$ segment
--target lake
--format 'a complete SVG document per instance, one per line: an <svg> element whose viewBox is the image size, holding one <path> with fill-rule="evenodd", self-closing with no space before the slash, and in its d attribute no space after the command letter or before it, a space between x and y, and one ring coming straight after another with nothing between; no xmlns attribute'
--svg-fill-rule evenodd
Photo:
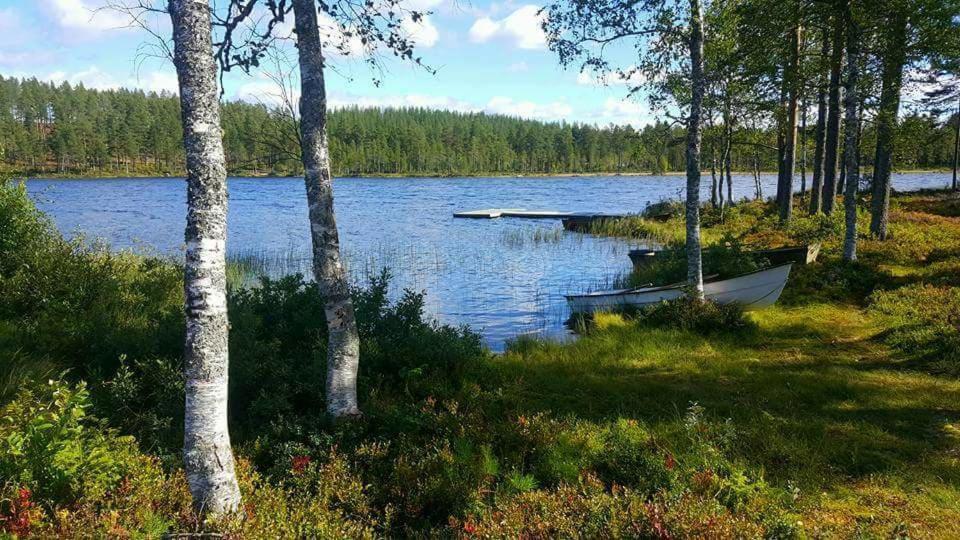
<svg viewBox="0 0 960 540"><path fill-rule="evenodd" d="M394 295L406 288L426 292L426 311L441 322L468 326L481 333L491 349L502 350L505 340L525 332L557 337L568 335L563 323L569 317L563 294L605 287L631 268L626 252L639 244L563 231L560 222L506 218L493 220L453 219L454 211L498 207L635 214L654 201L682 197L686 179L680 176L599 176L544 178L338 178L335 182L335 202L344 258L352 280L361 284L385 267L392 271ZM83 233L88 239L103 239L116 249L175 256L182 253L186 206L185 182L175 179L130 178L126 179L31 179L26 183L31 196L65 234ZM309 276L310 243L303 183L299 178L229 178L228 251L233 258L267 261L270 273L302 272ZM907 173L894 175L893 186L900 191L949 185L947 173ZM734 175L734 192L736 199L753 196L753 179L747 175ZM775 175L763 175L765 195L775 193ZM709 198L708 174L703 196Z"/></svg>

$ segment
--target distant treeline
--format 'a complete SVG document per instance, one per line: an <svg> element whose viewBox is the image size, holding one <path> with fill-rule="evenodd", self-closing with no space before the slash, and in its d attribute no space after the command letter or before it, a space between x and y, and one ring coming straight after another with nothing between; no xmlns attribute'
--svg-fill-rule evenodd
<svg viewBox="0 0 960 540"><path fill-rule="evenodd" d="M335 175L443 175L635 172L657 173L684 170L683 128L660 123L637 130L629 126L594 127L590 125L535 121L480 113L464 113L416 108L389 109L349 108L332 111L329 118L330 146ZM132 90L93 90L78 86L0 77L0 160L7 171L24 174L101 175L148 174L183 174L183 158L178 97ZM279 108L236 101L223 104L222 119L228 163L231 174L295 174L299 172L297 135L289 116ZM953 139L952 129L927 116L909 115L901 123L894 162L903 168L948 167L952 159ZM737 170L776 170L776 134L771 130L743 130L734 137L733 162ZM865 125L862 148L871 148L871 125ZM812 125L807 140L812 157ZM709 148L709 129L705 141Z"/></svg>

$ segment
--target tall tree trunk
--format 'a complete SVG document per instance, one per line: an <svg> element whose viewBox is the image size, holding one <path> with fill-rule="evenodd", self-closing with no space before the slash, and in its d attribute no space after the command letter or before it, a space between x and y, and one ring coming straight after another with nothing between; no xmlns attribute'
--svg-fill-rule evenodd
<svg viewBox="0 0 960 540"><path fill-rule="evenodd" d="M783 204L782 200L785 189L784 184L786 163L785 159L786 145L786 118L789 105L789 95L788 80L785 69L784 77L781 82L780 95L780 100L778 105L776 126L777 132L777 158L778 166L775 199L776 204L779 211Z"/></svg>
<svg viewBox="0 0 960 540"><path fill-rule="evenodd" d="M218 515L236 511L240 503L240 493L236 477L227 421L228 367L228 323L226 298L225 251L227 203L226 169L220 122L219 97L211 38L210 10L207 3L194 0L170 0L169 9L173 28L174 60L179 83L184 145L187 164L187 210L185 270L184 276L186 304L184 464L193 502L198 511Z"/></svg>
<svg viewBox="0 0 960 540"><path fill-rule="evenodd" d="M332 182L326 124L327 114L322 45L318 27L317 6L314 0L293 0L301 79L300 112L301 146L313 247L313 268L316 281L324 298L328 333L326 404L328 414L335 418L359 415L356 384L359 366L359 339L353 306L344 269L341 263L338 233L335 220Z"/></svg>
<svg viewBox="0 0 960 540"><path fill-rule="evenodd" d="M844 147L841 151L839 159L841 165L838 176L837 175L836 186L837 194L841 194L844 193L846 174L847 173L845 165L846 161L846 148ZM847 127L845 124L841 130L845 137Z"/></svg>
<svg viewBox="0 0 960 540"><path fill-rule="evenodd" d="M724 163L727 194L727 205L732 207L734 200L733 201L732 182L732 127L729 123L727 129L725 155Z"/></svg>
<svg viewBox="0 0 960 540"><path fill-rule="evenodd" d="M732 179L732 153L733 117L731 113L729 94L725 101L723 114L724 118L725 135L724 164L727 195L727 204L733 206Z"/></svg>
<svg viewBox="0 0 960 540"><path fill-rule="evenodd" d="M797 17L797 24L792 33L789 69L786 74L789 93L788 107L786 113L786 125L782 187L783 195L780 199L780 207L779 216L782 223L789 222L792 215L792 203L793 181L795 168L798 110L798 101L800 89L800 60L803 28L800 22L800 14L798 6Z"/></svg>
<svg viewBox="0 0 960 540"><path fill-rule="evenodd" d="M822 209L823 175L824 171L824 156L827 104L827 96L826 87L821 80L817 94L817 121L815 131L815 142L812 185L809 211L810 215L815 215L820 213ZM825 34L821 54L824 59L830 54L830 43Z"/></svg>
<svg viewBox="0 0 960 540"><path fill-rule="evenodd" d="M845 224L846 228L843 251L843 260L851 262L856 260L857 220L857 194L859 171L858 132L856 128L859 123L859 103L857 92L859 81L859 64L860 30L858 22L851 12L849 1L846 5L846 17L848 28L846 40L847 58L845 89L845 138L844 151L845 157L844 166L847 178L844 198Z"/></svg>
<svg viewBox="0 0 960 540"><path fill-rule="evenodd" d="M718 207L718 190L717 167L717 159L714 139L711 137L710 149L711 159L711 204L712 208L717 209Z"/></svg>
<svg viewBox="0 0 960 540"><path fill-rule="evenodd" d="M806 184L807 152L807 103L803 99L801 106L800 141L800 169L801 187L800 192L802 201L805 198L807 189Z"/></svg>
<svg viewBox="0 0 960 540"><path fill-rule="evenodd" d="M906 49L907 15L902 12L895 12L891 26L885 30L889 33L883 57L881 98L876 123L876 149L874 165L870 233L883 241L888 236L888 221L891 180L892 157L899 110L904 65L906 60Z"/></svg>
<svg viewBox="0 0 960 540"><path fill-rule="evenodd" d="M954 191L958 190L958 165L960 165L960 103L958 103L958 111L955 120L955 137L952 170L952 188Z"/></svg>
<svg viewBox="0 0 960 540"><path fill-rule="evenodd" d="M685 212L686 222L687 275L689 284L698 298L703 299L703 283L701 251L699 205L700 185L700 170L702 103L705 89L703 58L703 24L700 0L690 0L690 19L691 33L689 47L691 63L691 96L690 113L687 125L686 172L687 179Z"/></svg>
<svg viewBox="0 0 960 540"><path fill-rule="evenodd" d="M755 200L762 200L763 195L761 179L760 172L760 159L759 150L755 150L753 165L753 173L755 185Z"/></svg>
<svg viewBox="0 0 960 540"><path fill-rule="evenodd" d="M836 12L833 18L833 36L831 40L834 45L831 60L828 93L828 105L829 109L827 119L824 155L822 198L823 212L828 215L833 213L837 191L836 179L838 162L841 109L840 99L841 89L841 75L844 52L844 31L843 0L836 0Z"/></svg>

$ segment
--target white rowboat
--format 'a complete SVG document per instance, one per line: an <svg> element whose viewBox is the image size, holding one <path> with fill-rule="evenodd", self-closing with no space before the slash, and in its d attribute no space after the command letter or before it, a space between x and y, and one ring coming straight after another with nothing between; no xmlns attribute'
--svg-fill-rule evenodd
<svg viewBox="0 0 960 540"><path fill-rule="evenodd" d="M704 283L704 294L706 299L722 304L737 302L749 311L773 305L780 296L788 278L792 264L786 264L780 266L748 273L728 279ZM613 311L626 308L641 308L678 298L684 295L685 283L665 286L603 291L565 296L573 313L589 314L598 311Z"/></svg>

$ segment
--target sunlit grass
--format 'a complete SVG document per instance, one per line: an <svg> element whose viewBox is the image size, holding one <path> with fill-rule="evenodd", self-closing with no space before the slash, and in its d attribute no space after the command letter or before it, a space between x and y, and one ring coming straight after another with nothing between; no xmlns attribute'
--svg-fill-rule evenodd
<svg viewBox="0 0 960 540"><path fill-rule="evenodd" d="M859 530L885 535L902 520L918 521L925 534L942 535L951 530L950 513L960 511L960 462L957 455L957 405L960 401L960 382L902 369L884 345L873 339L880 330L876 321L850 306L818 303L796 308L773 308L751 314L759 328L755 333L707 336L674 330L650 328L628 322L616 315L600 315L593 333L567 345L543 343L512 348L497 364L508 401L521 412L548 411L601 423L610 418L623 417L640 420L668 444L683 444L676 436L683 410L694 401L717 419L729 419L736 434L737 457L750 467L765 471L768 482L799 490L798 503L812 526L844 537ZM903 499L901 506L865 520L877 498Z"/></svg>

